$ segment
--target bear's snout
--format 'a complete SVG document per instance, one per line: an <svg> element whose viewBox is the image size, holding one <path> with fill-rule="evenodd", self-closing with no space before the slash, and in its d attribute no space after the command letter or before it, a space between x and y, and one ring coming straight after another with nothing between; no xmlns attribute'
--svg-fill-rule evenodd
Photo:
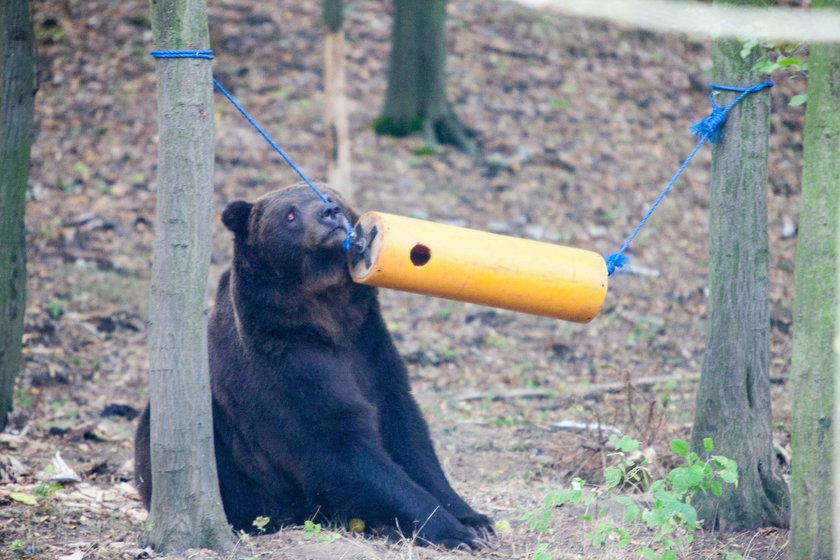
<svg viewBox="0 0 840 560"><path fill-rule="evenodd" d="M353 226L342 209L337 203L329 202L324 205L320 212L320 222L332 232L338 230L339 228L346 233L350 232Z"/></svg>
<svg viewBox="0 0 840 560"><path fill-rule="evenodd" d="M325 204L323 209L321 211L320 218L322 222L328 225L344 225L343 212L341 208L338 204L330 202Z"/></svg>

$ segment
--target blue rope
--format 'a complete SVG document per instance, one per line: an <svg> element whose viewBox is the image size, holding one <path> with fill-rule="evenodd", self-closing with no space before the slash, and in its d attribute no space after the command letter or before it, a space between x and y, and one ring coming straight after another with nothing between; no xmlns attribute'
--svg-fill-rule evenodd
<svg viewBox="0 0 840 560"><path fill-rule="evenodd" d="M187 50L177 51L162 50L160 51L153 51L148 54L156 58L193 58L210 60L214 60L213 51L211 50L201 50L185 51Z"/></svg>
<svg viewBox="0 0 840 560"><path fill-rule="evenodd" d="M234 106L256 130L326 205L333 202L318 189L286 154L255 121L247 112L215 78L213 78L214 85ZM210 60L214 59L213 50L198 50L194 51L153 51L148 54L156 58L196 58ZM345 251L349 249L355 237L354 229L346 216L344 218L347 231L347 235L342 246Z"/></svg>
<svg viewBox="0 0 840 560"><path fill-rule="evenodd" d="M741 92L739 96L728 105L724 107L718 106L714 99L714 92L710 92L710 101L712 108L711 115L689 128L699 140L692 151L655 201L620 249L616 252L604 257L607 265L608 275L612 276L616 270L625 266L628 260L624 253L660 203L673 186L707 139L713 144L717 141L719 132L726 120L728 112L748 95L773 86L773 82L769 81L747 88L742 88L713 84L709 86L714 90Z"/></svg>

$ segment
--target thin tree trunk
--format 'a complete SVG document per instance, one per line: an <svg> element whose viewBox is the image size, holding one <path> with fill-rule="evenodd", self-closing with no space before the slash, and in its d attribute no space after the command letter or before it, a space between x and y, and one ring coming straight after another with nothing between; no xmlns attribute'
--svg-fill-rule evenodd
<svg viewBox="0 0 840 560"><path fill-rule="evenodd" d="M348 202L353 200L353 190L351 171L349 121L346 94L345 67L345 40L342 28L343 17L342 12L342 0L324 0L324 20L326 25L324 70L325 92L325 115L329 158L328 163L328 184L341 193Z"/></svg>
<svg viewBox="0 0 840 560"><path fill-rule="evenodd" d="M446 0L428 0L421 2L413 0L394 0L394 14L386 99L382 114L376 119L375 128L378 133L396 136L405 136L421 132L430 144L443 143L451 144L468 153L474 153L477 149L475 143L464 127L458 120L446 96L445 64L446 54L445 25L446 13Z"/></svg>
<svg viewBox="0 0 840 560"><path fill-rule="evenodd" d="M4 430L12 408L15 379L21 369L21 349L25 304L26 271L25 264L25 233L24 222L26 189L30 163L30 151L33 138L34 98L36 87L34 35L29 2L24 0L0 2L0 431Z"/></svg>
<svg viewBox="0 0 840 560"><path fill-rule="evenodd" d="M787 487L777 471L771 432L771 405L769 375L769 288L767 220L767 161L770 97L766 91L750 95L732 111L713 150L710 211L710 285L708 335L698 394L692 444L694 451L703 454L703 438L713 438L718 453L736 460L739 468L739 485L726 489L721 497L698 493L694 503L707 528L745 530L765 526L787 526L790 505ZM750 70L755 60L743 60L740 55L741 44L738 40L718 39L713 44L714 79L716 83L749 88L761 79Z"/></svg>
<svg viewBox="0 0 840 560"><path fill-rule="evenodd" d="M224 549L232 544L232 537L222 507L214 455L207 343L207 278L211 243L214 140L212 83L210 63L204 59L157 60L159 139L159 162L154 253L149 311L152 496L148 527L142 537L144 544L162 552L178 552L190 548ZM206 49L209 42L205 0L151 0L152 26L158 50Z"/></svg>
<svg viewBox="0 0 840 560"><path fill-rule="evenodd" d="M793 342L791 373L792 399L791 529L791 559L796 560L827 560L832 558L832 417L834 401L834 374L837 367L837 359L833 345L836 336L838 241L838 218L840 185L840 43L811 45L809 59L808 101L804 137L804 159L799 228L796 250ZM812 3L813 7L840 7L840 0L825 0Z"/></svg>

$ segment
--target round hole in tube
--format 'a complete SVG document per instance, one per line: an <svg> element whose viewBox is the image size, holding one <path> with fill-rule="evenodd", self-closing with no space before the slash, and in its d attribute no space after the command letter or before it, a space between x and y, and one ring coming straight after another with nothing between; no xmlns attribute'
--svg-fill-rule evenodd
<svg viewBox="0 0 840 560"><path fill-rule="evenodd" d="M428 263L431 257L431 251L427 246L418 243L410 250L410 259L413 265L418 267L423 266Z"/></svg>

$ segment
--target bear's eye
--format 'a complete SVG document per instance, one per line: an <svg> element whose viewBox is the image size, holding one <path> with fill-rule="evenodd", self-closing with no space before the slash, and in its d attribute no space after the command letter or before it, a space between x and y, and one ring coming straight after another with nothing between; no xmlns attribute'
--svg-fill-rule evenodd
<svg viewBox="0 0 840 560"><path fill-rule="evenodd" d="M292 222L296 220L297 216L295 211L294 210L290 210L287 214L286 218L287 222Z"/></svg>

